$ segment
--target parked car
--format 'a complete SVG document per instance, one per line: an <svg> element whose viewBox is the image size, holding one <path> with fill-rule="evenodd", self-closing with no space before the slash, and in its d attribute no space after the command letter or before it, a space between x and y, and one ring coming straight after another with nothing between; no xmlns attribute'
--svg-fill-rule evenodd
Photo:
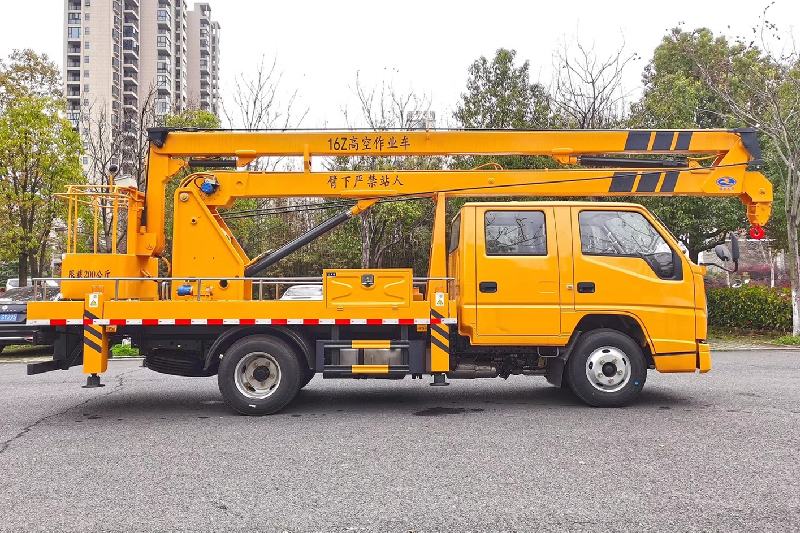
<svg viewBox="0 0 800 533"><path fill-rule="evenodd" d="M6 292L7 291L14 288L19 288L20 284L19 278L12 278L8 279L5 287ZM59 284L52 280L48 280L44 283L46 283L48 287L53 288L59 288ZM32 286L33 282L31 278L27 278L27 286Z"/></svg>
<svg viewBox="0 0 800 533"><path fill-rule="evenodd" d="M304 285L295 285L291 286L281 295L280 300L312 300L321 301L323 298L323 289L322 285Z"/></svg>
<svg viewBox="0 0 800 533"><path fill-rule="evenodd" d="M34 299L34 286L11 288L0 295L0 353L7 345L34 344L34 331L35 327L26 325L27 317L27 303ZM62 298L59 287L48 287L44 290L40 287L38 291L37 299L44 299L56 302Z"/></svg>

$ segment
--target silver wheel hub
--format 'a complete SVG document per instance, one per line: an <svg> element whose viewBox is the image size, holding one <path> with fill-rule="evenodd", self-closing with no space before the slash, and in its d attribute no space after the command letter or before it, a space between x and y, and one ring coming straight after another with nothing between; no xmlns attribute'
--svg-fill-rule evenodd
<svg viewBox="0 0 800 533"><path fill-rule="evenodd" d="M276 391L280 383L282 375L280 367L275 358L270 354L263 352L252 352L241 359L237 365L235 373L235 381L238 391L246 397L254 399L262 399L268 397Z"/></svg>
<svg viewBox="0 0 800 533"><path fill-rule="evenodd" d="M614 392L623 388L630 381L631 372L630 361L626 354L618 348L610 346L605 346L595 349L589 356L586 363L586 375L589 382L596 389L603 392Z"/></svg>

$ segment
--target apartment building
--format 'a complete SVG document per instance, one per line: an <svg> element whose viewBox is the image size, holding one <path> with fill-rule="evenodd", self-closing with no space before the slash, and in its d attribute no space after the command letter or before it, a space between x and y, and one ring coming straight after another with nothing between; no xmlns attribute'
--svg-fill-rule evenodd
<svg viewBox="0 0 800 533"><path fill-rule="evenodd" d="M137 117L142 113L154 113L156 122L167 113L179 112L189 107L197 107L219 113L219 24L211 19L211 6L207 3L195 3L192 12L184 0L65 0L63 76L68 118L84 137L101 123L108 125L110 143L115 136L136 134ZM89 163L85 157L84 168Z"/></svg>
<svg viewBox="0 0 800 533"><path fill-rule="evenodd" d="M220 24L211 19L211 6L207 3L194 3L194 9L188 15L188 81L187 85L190 101L197 102L200 108L219 115L219 50Z"/></svg>

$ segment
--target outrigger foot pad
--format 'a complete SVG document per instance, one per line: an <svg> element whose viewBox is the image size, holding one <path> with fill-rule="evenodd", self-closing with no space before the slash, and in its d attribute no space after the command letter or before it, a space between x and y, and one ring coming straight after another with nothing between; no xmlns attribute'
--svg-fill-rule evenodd
<svg viewBox="0 0 800 533"><path fill-rule="evenodd" d="M86 385L82 386L82 388L93 388L104 387L105 385L100 382L100 376L95 373L87 376L87 381Z"/></svg>
<svg viewBox="0 0 800 533"><path fill-rule="evenodd" d="M435 373L437 374L433 374L434 381L429 385L431 386L449 386L450 383L446 382L445 375L444 373Z"/></svg>

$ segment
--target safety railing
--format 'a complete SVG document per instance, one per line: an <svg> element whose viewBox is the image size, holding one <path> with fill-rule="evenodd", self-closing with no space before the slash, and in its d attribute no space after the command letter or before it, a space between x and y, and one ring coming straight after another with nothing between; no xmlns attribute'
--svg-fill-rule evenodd
<svg viewBox="0 0 800 533"><path fill-rule="evenodd" d="M163 300L171 300L173 282L178 282L192 287L197 301L201 301L203 283L213 281L230 283L244 281L253 283L253 300L265 301L265 287L274 287L274 300L278 300L280 296L280 290L282 286L323 286L323 276L314 277L253 277L247 278L215 277L194 277L188 278L166 277L159 277L147 278L141 277L59 278L53 277L32 278L34 289L34 301L38 301L38 297L40 285L45 284L49 281L58 283L65 282L114 282L114 301L119 300L120 282L150 282L157 283L159 297ZM415 287L425 288L429 281L446 281L447 289L452 298L453 293L451 285L455 278L449 277L413 277L412 282ZM322 298L322 292L320 292L320 301Z"/></svg>

